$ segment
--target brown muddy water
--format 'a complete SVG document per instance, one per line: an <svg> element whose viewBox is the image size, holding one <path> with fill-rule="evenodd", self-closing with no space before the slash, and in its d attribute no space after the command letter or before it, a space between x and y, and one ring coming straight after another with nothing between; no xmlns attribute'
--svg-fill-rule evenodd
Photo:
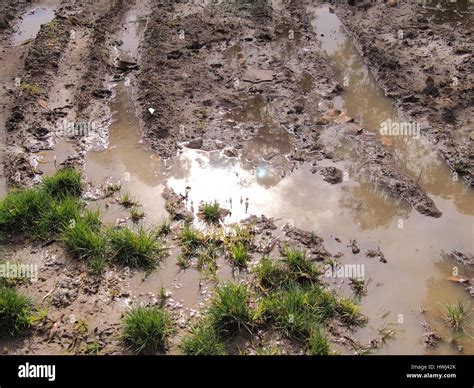
<svg viewBox="0 0 474 388"><path fill-rule="evenodd" d="M0 61L0 67L2 70L0 76L0 100L5 101L7 90L17 87L16 76L20 67L21 57L22 53L27 49L27 43L36 36L40 29L41 25L49 22L55 17L55 11L59 2L58 0L46 0L39 3L33 7L29 8L23 15L18 18L14 32L7 41L2 42L0 48L1 52ZM0 110L0 125L2 129L0 133L0 154L4 154L5 138L5 131L4 126L7 119L8 111L3 104ZM0 173L0 196L6 195L6 185L5 178L2 170ZM3 171L3 164L1 168Z"/></svg>
<svg viewBox="0 0 474 388"><path fill-rule="evenodd" d="M377 335L379 329L387 326L396 330L396 337L376 352L383 354L419 354L430 353L457 354L459 344L465 354L474 354L474 342L466 335L454 344L445 341L432 351L423 347L421 322L426 320L447 339L452 333L443 324L440 316L443 303L462 301L471 302L463 286L447 280L456 265L460 275L472 277L473 273L445 256L454 249L467 253L473 253L474 194L459 181L455 181L445 164L422 139L390 137L384 141L397 153L402 167L415 177L420 176L420 182L444 215L438 219L425 217L404 204L395 201L376 189L370 181L357 174L358 160L349 160L341 162L322 161L320 166L336 166L348 173L348 179L337 185L329 185L317 174L311 174L306 163L285 177L266 162L248 163L245 155L262 146L281 153L290 148L290 139L267 114L265 102L243 96L240 109L221 112L223 119L237 125L248 120L260 122L260 132L245 144L240 158L228 158L223 153L185 149L175 158L165 162L147 148L147 143L141 140L140 124L132 101L134 80L131 76L113 87L115 99L110 107L112 118L104 148L97 147L86 154L86 174L89 181L99 184L107 180L122 181L122 191L127 191L141 203L146 215L145 224L157 223L167 215L161 193L166 184L182 194L190 186L188 207L196 213L200 202L216 200L233 213L225 222L237 221L253 214L275 217L279 226L287 222L322 236L329 251L334 254L342 251L341 264L364 264L365 279L371 279L366 297L362 299L363 312L369 316L369 325L355 334L364 344ZM336 104L375 133L386 118L398 119L397 111L375 83L336 16L323 7L311 10L315 32L331 60L341 85L346 77L345 91ZM162 285L173 292L174 300L189 309L197 309L206 296L206 286L200 287L200 274L195 270L179 271L174 258L169 258L159 270L144 279L142 275L132 275L128 282L135 292L156 294ZM134 57L141 32L139 24L128 21L123 40L129 43L118 48L118 54ZM128 213L110 199L100 200L90 205L102 207L105 220L114 224ZM384 264L375 259L366 258L364 251L381 247L388 263ZM350 294L347 285L349 279L334 279L334 285L343 293ZM354 256L348 246L351 239L356 239L362 252ZM225 278L231 275L223 264L217 273ZM337 140L337 134L325 133L327 141ZM346 144L340 146L342 154Z"/></svg>

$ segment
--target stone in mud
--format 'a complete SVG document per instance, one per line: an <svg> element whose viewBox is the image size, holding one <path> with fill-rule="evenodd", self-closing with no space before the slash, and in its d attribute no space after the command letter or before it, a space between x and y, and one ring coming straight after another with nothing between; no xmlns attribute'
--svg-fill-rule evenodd
<svg viewBox="0 0 474 388"><path fill-rule="evenodd" d="M474 297L474 286L470 286L466 288L466 291L471 295L469 296Z"/></svg>
<svg viewBox="0 0 474 388"><path fill-rule="evenodd" d="M274 77L274 72L269 70L262 70L255 67L248 67L243 76L243 81L258 84L256 83L269 82L273 81Z"/></svg>
<svg viewBox="0 0 474 388"><path fill-rule="evenodd" d="M190 141L185 144L186 147L192 149L201 149L203 145L203 140L202 138L198 138Z"/></svg>
<svg viewBox="0 0 474 388"><path fill-rule="evenodd" d="M167 54L167 58L169 59L173 59L175 60L180 58L183 54L182 52L178 50L174 50Z"/></svg>
<svg viewBox="0 0 474 388"><path fill-rule="evenodd" d="M237 155L237 153L232 149L228 148L224 150L224 155L226 155L228 157L236 157Z"/></svg>
<svg viewBox="0 0 474 388"><path fill-rule="evenodd" d="M186 48L192 50L196 51L201 49L204 45L205 44L200 43L197 41L193 41L190 45L186 46Z"/></svg>
<svg viewBox="0 0 474 388"><path fill-rule="evenodd" d="M331 109L326 112L325 117L334 118L335 118L341 114L341 111L337 109Z"/></svg>
<svg viewBox="0 0 474 388"><path fill-rule="evenodd" d="M329 124L330 120L324 117L316 117L314 118L313 119L313 124L318 125L325 125Z"/></svg>
<svg viewBox="0 0 474 388"><path fill-rule="evenodd" d="M435 85L430 83L431 84L426 85L424 89L423 88L423 93L434 98L438 97L440 95L439 91L436 87Z"/></svg>
<svg viewBox="0 0 474 388"><path fill-rule="evenodd" d="M124 72L134 70L138 70L139 68L138 64L136 62L132 62L123 60L120 60L117 62L116 69L122 72Z"/></svg>
<svg viewBox="0 0 474 388"><path fill-rule="evenodd" d="M165 204L166 209L170 214L174 220L180 220L191 221L194 219L194 215L190 211L186 209L185 202L186 198L182 195L177 194L173 189L166 187L163 191L162 195L166 202L166 206Z"/></svg>
<svg viewBox="0 0 474 388"><path fill-rule="evenodd" d="M332 184L336 184L342 182L343 174L343 172L339 169L335 167L323 167L316 169L323 178L323 180L327 182Z"/></svg>
<svg viewBox="0 0 474 388"><path fill-rule="evenodd" d="M415 103L419 101L419 97L416 96L412 94L402 98L404 99L401 100L405 103Z"/></svg>
<svg viewBox="0 0 474 388"><path fill-rule="evenodd" d="M106 89L97 89L93 91L92 95L97 98L99 99L103 99L111 96L112 94L112 92L110 90Z"/></svg>
<svg viewBox="0 0 474 388"><path fill-rule="evenodd" d="M355 119L349 116L343 112L341 114L334 119L334 122L338 124L344 124L355 121L353 120Z"/></svg>

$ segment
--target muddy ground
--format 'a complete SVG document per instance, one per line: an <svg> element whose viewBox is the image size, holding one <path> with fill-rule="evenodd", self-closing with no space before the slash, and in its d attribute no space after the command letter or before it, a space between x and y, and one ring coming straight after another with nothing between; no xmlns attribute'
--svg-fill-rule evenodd
<svg viewBox="0 0 474 388"><path fill-rule="evenodd" d="M474 185L472 120L473 112L473 65L472 47L473 22L472 15L468 10L468 1L461 2L461 10L456 14L448 4L442 2L429 2L425 8L422 3L399 1L397 6L389 7L381 3L373 5L362 4L355 8L338 3L335 9L348 31L353 37L368 66L388 96L394 99L408 121L421 122L421 132L430 139L434 146L443 156L453 171L463 177L470 186ZM441 9L435 12L438 3Z"/></svg>
<svg viewBox="0 0 474 388"><path fill-rule="evenodd" d="M439 218L442 214L422 187L398 165L392 153L379 138L344 113L334 109L334 100L345 88L337 83L327 57L312 29L304 0L291 0L281 9L247 4L210 5L186 4L167 5L117 0L87 3L76 1L58 1L56 15L52 22L42 26L35 39L27 44L18 74L22 87L9 86L11 104L7 106L4 170L8 187L29 186L41 180L42 172L35 155L40 151L53 149L65 136L62 120L92 122L98 124L85 135L69 137L67 157L62 163L83 166L86 150L102 140L112 117L108 105L112 96L110 84L131 76L134 99L146 144L162 158L173 158L184 148L221 151L230 158L241 158L250 166L264 159L283 177L307 161L313 165L312 172L322 175L327 184L338 184L344 179L340 169L319 167L321 160L334 160L333 149L321 139L322 132L339 133L362 161L365 174L393 198L404 202L423 215ZM419 19L417 6L404 3L392 8L380 3L360 13L345 5L335 7L379 83L407 116L423 122L422 130L454 170L472 187L472 136L470 125L472 109L472 54L469 48L470 29L463 25L457 28ZM48 306L48 314L32 336L2 344L2 353L84 353L88 343L100 342L101 355L127 352L117 338L121 314L130 303L140 301L155 303L158 292L140 293L130 285L130 274L119 268L111 268L101 280L90 277L82 266L72 260L58 242L52 241L42 245L6 245L6 257L40 263L42 269L39 282L22 286L42 305ZM115 49L123 44L118 39L127 10L146 7L147 24L136 58L117 58ZM288 228L282 237L313 252L313 259L319 261L332 257L319 240L317 248L300 241L302 232ZM371 344L358 344L343 327L336 324L331 329L332 341L346 346L342 352L360 351ZM8 42L13 20L28 5L15 1L0 21L4 42ZM185 329L194 314L194 309L183 309L172 297L167 306L175 310ZM269 346L280 340L251 339L243 348L250 355L258 346ZM77 317L87 317L90 333L77 332ZM256 233L277 240L266 228ZM396 38L400 27L406 32L401 39ZM166 243L175 248L173 233ZM176 252L172 251L169 262L176 262ZM454 88L451 84L453 74L459 81ZM179 335L170 348L175 352ZM287 343L290 352L301 352ZM428 39L435 49L425 47ZM387 11L392 21L386 22Z"/></svg>

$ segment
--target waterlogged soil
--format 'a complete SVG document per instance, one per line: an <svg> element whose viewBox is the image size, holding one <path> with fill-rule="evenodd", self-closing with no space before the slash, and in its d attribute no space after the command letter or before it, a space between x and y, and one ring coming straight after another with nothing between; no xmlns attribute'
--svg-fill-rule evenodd
<svg viewBox="0 0 474 388"><path fill-rule="evenodd" d="M352 7L339 4L335 9L348 31L354 38L354 43L364 57L366 63L387 95L392 98L408 120L419 123L421 132L433 143L435 149L439 150L453 171L463 177L470 186L474 185L472 155L474 136L472 132L472 116L473 80L472 76L473 60L472 52L473 14L472 4L467 0L454 2L432 1L426 4L415 2L401 2L395 7L389 7L382 3L357 7Z"/></svg>
<svg viewBox="0 0 474 388"><path fill-rule="evenodd" d="M273 6L180 4L168 5L141 0L135 2L47 3L56 10L52 24L36 28L31 21L20 39L21 19L6 28L5 42L18 56L5 57L2 74L10 84L10 103L4 106L5 147L4 166L7 186L30 186L63 165L78 165L88 183L84 196L90 209L101 209L104 224L134 226L129 211L118 203L126 191L146 213L140 223L149 227L170 216L170 197L197 227L205 228L198 215L200 202L217 200L228 211L223 227L254 217L258 247L252 253L252 264L266 254L279 257L279 247L286 242L306 250L314 262L330 261L363 269L368 294L361 299L362 312L370 319L365 327L352 332L338 322L327 323L332 349L343 354L372 352L383 354L474 354L474 343L468 334L456 339L441 317L443 304L472 301L473 199L470 177L469 90L469 53L446 55L469 36L469 23L440 19L434 10L422 10L429 21L400 41L388 36L414 17L405 3L389 9L384 3L366 9L305 2L301 0L273 2ZM47 314L31 335L0 342L0 352L22 354L60 354L92 352L98 342L101 354L129 353L119 339L121 316L135 303L161 304L160 289L166 289L165 305L176 318L178 331L167 352L175 354L181 337L204 311L216 281L193 266L183 271L176 263L180 250L177 238L182 222L175 221L166 242L170 254L152 274L112 266L100 279L93 277L54 240L45 244L15 243L4 246L4 257L23 263L39 265L39 281L19 285ZM422 78L411 73L424 67L423 56L412 62L411 54L424 45L422 38L442 48L430 71L438 97L414 89ZM261 346L298 354L303 350L274 332L240 340L233 352L252 354ZM378 131L386 121L421 123L420 132L398 137ZM217 279L250 282L247 270L235 271L223 257L218 259ZM440 86L443 67L456 69L460 81L456 92ZM352 296L348 277L321 278L340 295ZM456 120L441 127L445 114L447 99ZM385 67L390 50L396 50L397 65ZM454 270L468 282L453 281ZM122 188L113 194L106 188L116 184ZM20 77L23 87L14 87L14 77ZM394 15L390 22L382 17L386 11ZM25 45L14 46L25 39L34 39ZM23 21L32 13L25 7Z"/></svg>

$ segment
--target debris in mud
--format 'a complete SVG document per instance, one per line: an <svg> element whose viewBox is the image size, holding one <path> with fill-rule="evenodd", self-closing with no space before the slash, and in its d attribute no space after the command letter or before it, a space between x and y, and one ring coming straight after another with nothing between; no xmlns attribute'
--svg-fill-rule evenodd
<svg viewBox="0 0 474 388"><path fill-rule="evenodd" d="M186 198L182 195L178 194L172 189L166 186L162 194L163 197L166 201L166 209L170 214L174 220L180 220L191 221L194 219L194 215L186 208L185 202Z"/></svg>
<svg viewBox="0 0 474 388"><path fill-rule="evenodd" d="M384 263L388 263L387 262L383 253L380 249L378 246L376 250L367 250L366 253L366 257L373 258L378 258L380 262Z"/></svg>
<svg viewBox="0 0 474 388"><path fill-rule="evenodd" d="M396 163L395 156L383 146L380 142L375 140L372 136L366 134L362 134L358 136L350 136L351 139L355 141L355 149L357 153L364 161L361 168L366 169L370 178L374 181L376 185L385 190L394 197L402 199L411 205L415 210L424 215L439 218L442 214L437 208L433 201L419 185L413 179L396 167Z"/></svg>
<svg viewBox="0 0 474 388"><path fill-rule="evenodd" d="M313 232L309 232L287 224L283 226L282 231L284 232L285 236L291 238L294 242L298 242L310 250L308 252L311 259L317 261L323 261L331 257L331 255L326 249L323 244L324 240Z"/></svg>
<svg viewBox="0 0 474 388"><path fill-rule="evenodd" d="M426 347L436 347L438 344L442 339L442 337L435 332L433 330L431 326L428 322L422 320L421 324L424 331L423 338L423 342Z"/></svg>
<svg viewBox="0 0 474 388"><path fill-rule="evenodd" d="M277 228L272 218L268 218L264 215L258 216L253 215L241 221L241 225L251 226L256 234L261 234L266 232L267 231L275 230Z"/></svg>
<svg viewBox="0 0 474 388"><path fill-rule="evenodd" d="M132 70L138 70L139 68L138 64L136 62L132 62L123 60L118 60L117 64L116 65L116 69L123 73L126 72L128 72Z"/></svg>
<svg viewBox="0 0 474 388"><path fill-rule="evenodd" d="M335 167L322 167L318 168L313 168L310 170L312 173L319 172L319 173L323 178L323 180L327 182L332 184L336 184L342 182L343 178L343 172L339 169Z"/></svg>
<svg viewBox="0 0 474 388"><path fill-rule="evenodd" d="M78 288L80 284L80 279L74 279L69 277L65 277L58 282L56 286L57 290L52 295L52 303L57 307L64 307L68 306L73 302L74 302L78 295Z"/></svg>
<svg viewBox="0 0 474 388"><path fill-rule="evenodd" d="M456 250L453 250L449 255L450 257L454 259L458 262L462 264L470 266L474 266L474 256L471 254L465 254Z"/></svg>
<svg viewBox="0 0 474 388"><path fill-rule="evenodd" d="M470 282L469 278L468 278L464 276L452 275L448 277L448 281L449 280L453 282L464 284L469 284Z"/></svg>
<svg viewBox="0 0 474 388"><path fill-rule="evenodd" d="M349 247L350 247L353 254L358 254L360 252L360 248L357 245L357 241L355 240L351 240L350 243Z"/></svg>

